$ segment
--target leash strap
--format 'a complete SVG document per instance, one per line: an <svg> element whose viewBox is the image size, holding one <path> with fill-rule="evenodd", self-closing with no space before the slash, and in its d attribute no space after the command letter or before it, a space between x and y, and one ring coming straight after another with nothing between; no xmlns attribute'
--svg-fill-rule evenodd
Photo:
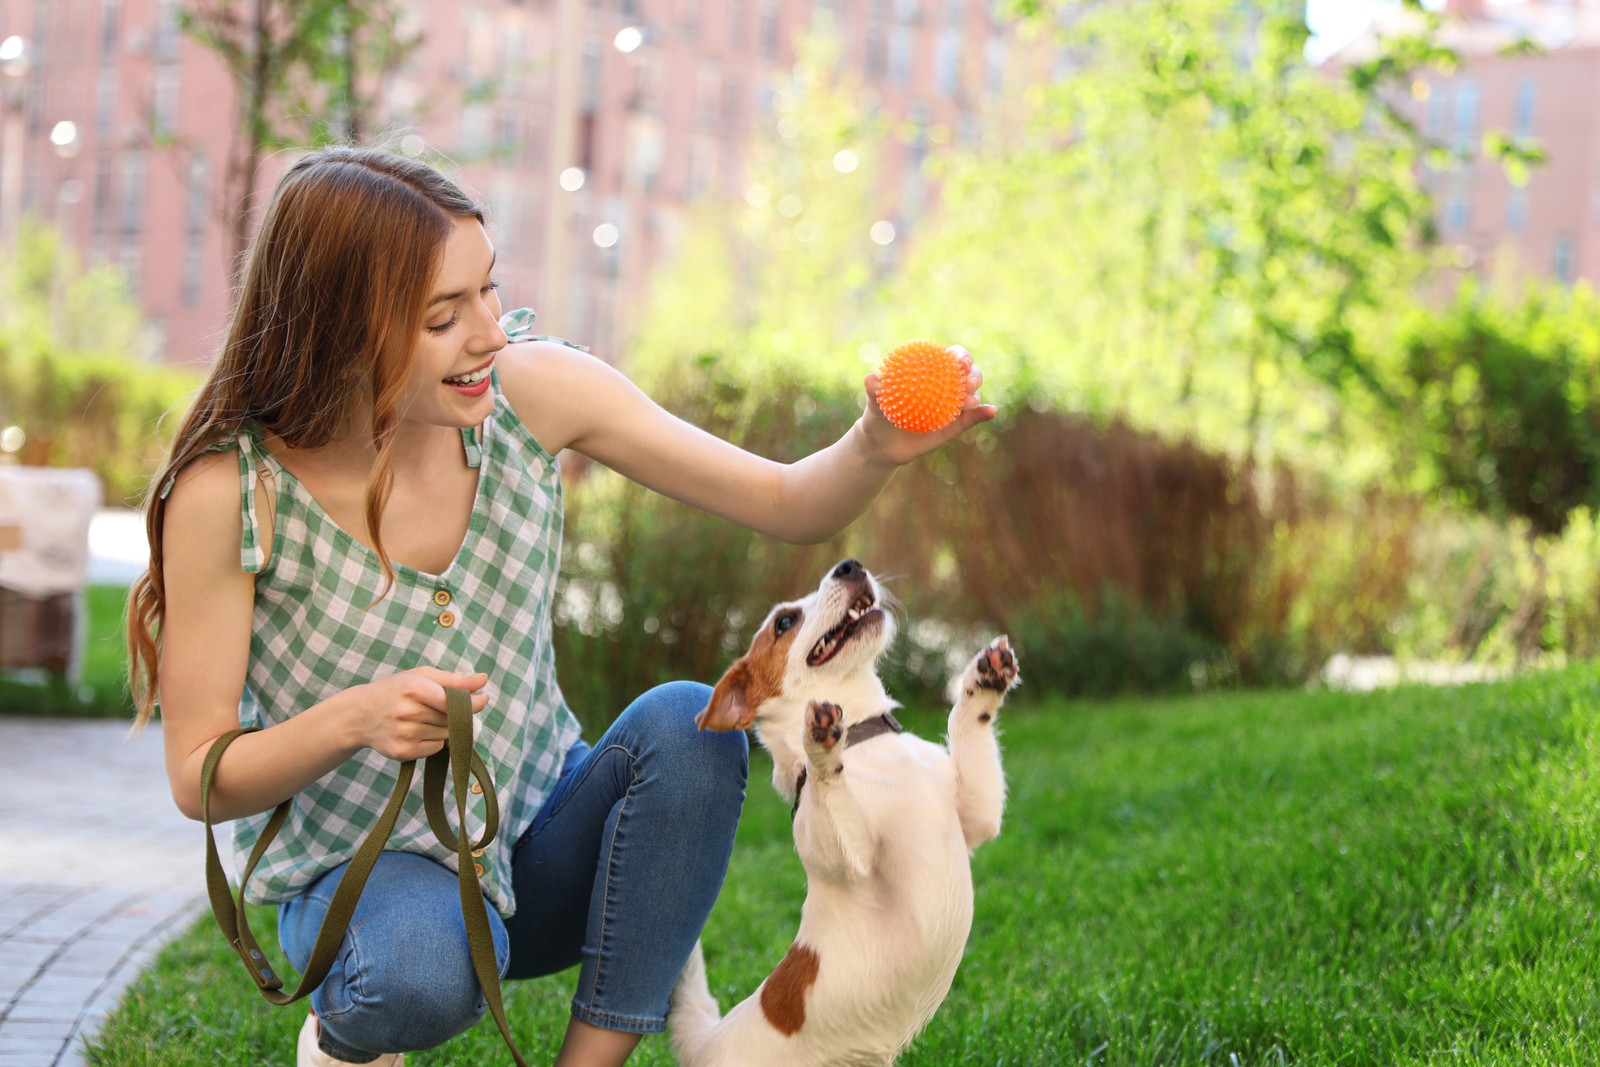
<svg viewBox="0 0 1600 1067"><path fill-rule="evenodd" d="M323 982L339 951L362 890L397 821L413 780L416 760L401 762L394 791L377 821L352 858L330 902L305 969L293 993L284 993L282 980L273 972L248 924L243 889L286 819L292 802L287 800L276 807L247 859L236 901L220 859L209 808L216 768L224 752L236 740L256 727L228 732L212 744L201 770L201 808L207 836L206 883L213 914L225 938L239 955L261 993L273 1004L286 1005L306 997ZM483 996L518 1067L528 1067L512 1039L502 1003L499 974L485 899L480 888L474 852L483 850L497 834L499 813L490 774L473 746L471 697L464 689L446 688L449 737L446 747L426 759L423 778L424 806L430 826L442 844L456 853L461 900L470 956ZM474 777L482 785L485 802L485 825L481 838L473 842L466 831L469 782ZM443 801L447 774L452 782L459 833L450 827Z"/></svg>

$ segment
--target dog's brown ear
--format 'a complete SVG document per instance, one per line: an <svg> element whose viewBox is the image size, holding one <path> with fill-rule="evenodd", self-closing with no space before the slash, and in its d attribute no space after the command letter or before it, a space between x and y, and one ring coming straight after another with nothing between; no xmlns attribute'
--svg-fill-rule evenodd
<svg viewBox="0 0 1600 1067"><path fill-rule="evenodd" d="M741 659L732 666L714 688L709 703L696 717L697 726L702 730L725 731L746 729L755 718L749 697L750 671L745 661Z"/></svg>

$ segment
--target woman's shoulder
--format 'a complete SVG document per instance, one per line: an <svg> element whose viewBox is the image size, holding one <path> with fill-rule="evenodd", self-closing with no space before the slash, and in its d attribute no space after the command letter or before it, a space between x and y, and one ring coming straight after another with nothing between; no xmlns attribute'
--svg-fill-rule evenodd
<svg viewBox="0 0 1600 1067"><path fill-rule="evenodd" d="M552 455L569 446L584 430L596 405L603 405L616 370L583 347L566 340L507 331L510 343L496 356L495 371L501 393L508 405L542 447Z"/></svg>
<svg viewBox="0 0 1600 1067"><path fill-rule="evenodd" d="M213 547L220 558L229 558L237 562L239 538L242 531L242 492L237 458L228 452L208 451L195 457L175 473L166 496L163 535L168 558L172 559L174 542L180 543L186 552L197 550L210 557Z"/></svg>
<svg viewBox="0 0 1600 1067"><path fill-rule="evenodd" d="M167 499L169 510L176 505L205 508L224 506L239 507L241 493L238 462L231 449L209 449L195 456L174 473L164 493Z"/></svg>

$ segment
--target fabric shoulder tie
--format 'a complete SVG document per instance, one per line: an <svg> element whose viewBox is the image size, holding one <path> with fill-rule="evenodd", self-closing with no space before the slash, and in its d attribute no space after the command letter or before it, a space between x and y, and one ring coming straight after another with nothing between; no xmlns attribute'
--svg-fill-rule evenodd
<svg viewBox="0 0 1600 1067"><path fill-rule="evenodd" d="M241 566L246 573L258 574L266 562L257 501L258 470L257 443L248 431L242 429L237 438L242 506Z"/></svg>
<svg viewBox="0 0 1600 1067"><path fill-rule="evenodd" d="M537 315L532 308L521 308L503 314L499 323L502 329L506 333L509 343L540 340L554 342L580 351L589 352L588 347L554 335L538 334L532 332Z"/></svg>

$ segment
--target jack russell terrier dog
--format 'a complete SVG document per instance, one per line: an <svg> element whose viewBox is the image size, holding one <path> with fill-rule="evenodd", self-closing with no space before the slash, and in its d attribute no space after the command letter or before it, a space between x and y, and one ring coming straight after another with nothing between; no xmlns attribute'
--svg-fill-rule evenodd
<svg viewBox="0 0 1600 1067"><path fill-rule="evenodd" d="M970 932L974 903L969 854L999 832L1006 788L994 729L996 713L1018 677L1016 656L1003 636L984 648L952 682L947 749L903 731L891 712L899 705L885 693L875 665L895 634L895 619L881 607L878 583L860 563L849 559L835 567L811 596L773 608L747 652L723 676L696 722L705 730L755 729L758 741L772 755L774 787L793 804L793 837L809 883L799 931L787 955L755 993L722 1017L709 989L701 947L697 944L673 992L669 1017L673 1051L684 1067L831 1067L891 1064L946 998Z"/></svg>

